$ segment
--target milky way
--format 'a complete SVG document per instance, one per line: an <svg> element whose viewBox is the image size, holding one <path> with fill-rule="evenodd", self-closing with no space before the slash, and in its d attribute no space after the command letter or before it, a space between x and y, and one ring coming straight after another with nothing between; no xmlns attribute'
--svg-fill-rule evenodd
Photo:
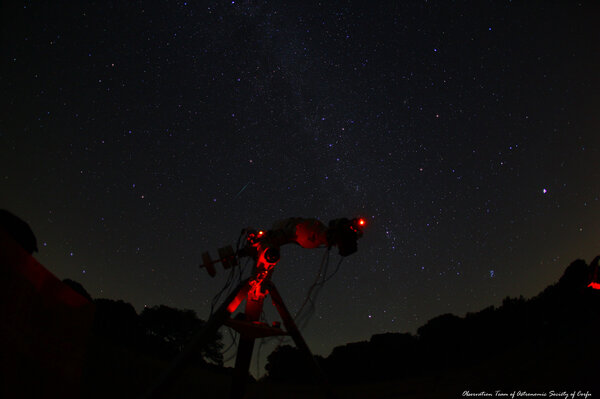
<svg viewBox="0 0 600 399"><path fill-rule="evenodd" d="M600 97L597 7L593 2L552 2L483 1L459 3L423 1L377 2L362 6L273 1L203 2L80 2L58 6L19 2L2 6L2 72L0 76L0 205L28 221L39 239L38 259L58 277L79 280L92 296L128 300L138 309L159 304L196 310L200 318L207 318L212 297L223 285L228 274L221 269L214 280L198 267L203 253L235 242L242 227L268 229L275 221L295 216L315 217L325 222L333 218L363 216L369 221L357 253L347 258L321 292L304 335L316 354L328 355L332 347L388 331L411 331L440 313L463 314L501 303L506 296L531 296L558 279L567 263L576 258L592 259L600 250L600 119ZM273 278L293 313L302 305L325 251L287 246ZM340 257L332 250L330 265L336 265Z"/></svg>

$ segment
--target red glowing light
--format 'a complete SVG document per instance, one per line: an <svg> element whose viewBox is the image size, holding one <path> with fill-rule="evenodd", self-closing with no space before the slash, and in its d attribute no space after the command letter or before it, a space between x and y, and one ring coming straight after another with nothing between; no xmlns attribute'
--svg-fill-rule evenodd
<svg viewBox="0 0 600 399"><path fill-rule="evenodd" d="M227 312L231 314L232 313L237 309L241 302L244 298L242 296L238 295L232 302L231 301L227 307Z"/></svg>
<svg viewBox="0 0 600 399"><path fill-rule="evenodd" d="M264 230L263 232L262 230L258 232L258 236L262 236L264 234Z"/></svg>
<svg viewBox="0 0 600 399"><path fill-rule="evenodd" d="M362 218L361 217L358 221L358 223L360 226L364 226L366 223L366 221Z"/></svg>
<svg viewBox="0 0 600 399"><path fill-rule="evenodd" d="M587 286L590 287L594 289L600 290L600 283L592 282Z"/></svg>

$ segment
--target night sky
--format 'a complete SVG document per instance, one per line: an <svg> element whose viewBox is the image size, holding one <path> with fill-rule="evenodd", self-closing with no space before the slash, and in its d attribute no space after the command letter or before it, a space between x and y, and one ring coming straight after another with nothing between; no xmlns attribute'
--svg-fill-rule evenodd
<svg viewBox="0 0 600 399"><path fill-rule="evenodd" d="M207 319L211 300L224 284L228 273L218 266L216 279L198 268L202 253L235 243L242 227L269 229L275 221L297 216L329 219L362 216L369 221L357 253L345 258L338 272L319 294L315 312L303 333L314 352L326 356L336 346L384 332L413 332L434 316L449 312L461 315L497 305L507 296L531 297L558 279L569 262L579 257L589 261L600 252L600 39L598 3L569 1L458 1L354 2L262 1L3 2L0 83L0 205L29 222L39 241L37 259L58 277L79 280L94 298L124 299L138 309L159 304L196 310L200 318ZM316 274L325 249L310 250L291 245L284 247L273 278L292 313L299 309ZM330 273L338 261L337 251L331 250Z"/></svg>

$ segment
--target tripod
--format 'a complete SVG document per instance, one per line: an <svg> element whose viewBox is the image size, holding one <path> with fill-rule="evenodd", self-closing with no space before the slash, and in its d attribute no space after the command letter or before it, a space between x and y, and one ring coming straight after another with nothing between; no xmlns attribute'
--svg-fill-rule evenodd
<svg viewBox="0 0 600 399"><path fill-rule="evenodd" d="M245 314L239 318L225 320L224 324L236 330L241 335L237 354L231 395L231 399L243 398L243 395L255 339L271 336L288 335L292 338L297 348L303 353L308 366L312 368L313 373L320 385L326 385L326 378L297 327L279 292L273 283L269 281L263 284L266 289L264 294L270 294L272 301L282 320L286 331L282 330L278 325L270 326L259 321L263 306L265 297L253 298L251 292L246 297L246 303ZM251 288L251 282L243 282L237 289L238 294L230 304L234 306L237 301L245 296L245 292Z"/></svg>
<svg viewBox="0 0 600 399"><path fill-rule="evenodd" d="M327 395L331 396L325 376L297 327L278 290L270 280L270 275L276 262L263 262L259 260L256 265L254 275L239 284L212 316L194 336L186 348L171 364L147 395L147 399L161 397L165 391L174 381L194 353L224 325L231 327L240 334L240 338L233 377L232 389L230 395L230 399L239 399L243 397L254 345L256 339L271 336L287 335L291 336L297 348L303 353L307 363L312 369L317 381L324 389ZM269 293L274 305L281 317L286 331L276 324L270 326L260 321L265 298ZM239 313L235 319L230 317L240 305L246 299L245 313Z"/></svg>

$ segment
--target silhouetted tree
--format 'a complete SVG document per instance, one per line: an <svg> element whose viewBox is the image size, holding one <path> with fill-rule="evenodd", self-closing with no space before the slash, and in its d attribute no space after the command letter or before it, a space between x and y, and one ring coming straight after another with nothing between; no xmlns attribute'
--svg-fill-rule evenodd
<svg viewBox="0 0 600 399"><path fill-rule="evenodd" d="M283 345L276 348L267 358L267 363L265 367L268 373L268 379L281 382L305 383L313 381L313 371L305 355L298 348L288 345ZM324 359L317 355L317 361L322 364Z"/></svg>
<svg viewBox="0 0 600 399"><path fill-rule="evenodd" d="M584 260L578 259L570 264L566 269L558 283L558 288L569 289L584 289L588 285L589 281L589 277L590 271L589 267Z"/></svg>
<svg viewBox="0 0 600 399"><path fill-rule="evenodd" d="M419 367L418 350L418 339L414 335L407 333L386 333L373 335L369 342L369 349L371 353L371 363L373 379L377 380L394 379L402 378L415 373Z"/></svg>
<svg viewBox="0 0 600 399"><path fill-rule="evenodd" d="M116 301L109 299L96 299L94 302L96 306L95 315L93 326L93 332L98 336L103 337L123 346L136 347L143 341L144 333L138 316L133 306L121 300Z"/></svg>
<svg viewBox="0 0 600 399"><path fill-rule="evenodd" d="M203 325L204 321L200 320L193 310L182 310L169 307L164 305L145 308L140 315L140 320L146 336L146 342L152 352L158 355L165 357L172 357L185 348L195 331ZM218 365L222 365L223 361L223 357L221 352L223 345L221 341L222 335L217 332L213 338L200 349L200 359L204 359L212 362Z"/></svg>
<svg viewBox="0 0 600 399"><path fill-rule="evenodd" d="M420 346L424 348L423 359L427 359L427 367L436 369L445 367L455 360L465 358L460 353L464 348L463 342L464 332L464 319L452 314L443 314L430 320L424 325L417 330L419 336Z"/></svg>

